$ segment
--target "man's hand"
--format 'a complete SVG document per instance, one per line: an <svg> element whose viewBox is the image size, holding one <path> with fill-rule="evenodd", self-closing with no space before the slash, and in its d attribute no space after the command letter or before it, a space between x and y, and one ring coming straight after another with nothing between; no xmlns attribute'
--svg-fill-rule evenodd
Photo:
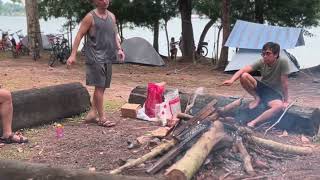
<svg viewBox="0 0 320 180"><path fill-rule="evenodd" d="M76 61L76 60L75 56L72 56L72 55L68 58L67 63L67 67L69 67L75 63Z"/></svg>
<svg viewBox="0 0 320 180"><path fill-rule="evenodd" d="M289 104L288 101L284 101L283 104L283 109L286 109L287 108Z"/></svg>
<svg viewBox="0 0 320 180"><path fill-rule="evenodd" d="M123 63L125 58L125 54L123 50L121 49L118 50L119 61L122 63Z"/></svg>
<svg viewBox="0 0 320 180"><path fill-rule="evenodd" d="M230 79L225 81L224 81L222 85L227 86L231 86L233 83L234 82Z"/></svg>

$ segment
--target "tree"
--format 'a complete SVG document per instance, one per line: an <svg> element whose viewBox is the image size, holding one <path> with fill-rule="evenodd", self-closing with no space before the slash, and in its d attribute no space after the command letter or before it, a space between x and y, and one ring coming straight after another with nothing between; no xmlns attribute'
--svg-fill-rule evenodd
<svg viewBox="0 0 320 180"><path fill-rule="evenodd" d="M217 64L217 68L220 69L224 69L226 66L228 62L228 47L224 46L230 33L230 0L223 0L223 9L222 7L223 14L222 18L223 36L223 40L222 42L223 46L221 52L220 57Z"/></svg>
<svg viewBox="0 0 320 180"><path fill-rule="evenodd" d="M28 35L29 45L33 52L34 53L36 53L36 56L40 55L39 52L42 47L42 43L40 27L39 18L38 7L37 0L25 0L25 5L27 21L27 29Z"/></svg>
<svg viewBox="0 0 320 180"><path fill-rule="evenodd" d="M179 0L178 2L179 6L179 10L181 14L182 28L182 55L185 60L192 60L194 63L194 42L193 29L191 20L192 6L192 0Z"/></svg>

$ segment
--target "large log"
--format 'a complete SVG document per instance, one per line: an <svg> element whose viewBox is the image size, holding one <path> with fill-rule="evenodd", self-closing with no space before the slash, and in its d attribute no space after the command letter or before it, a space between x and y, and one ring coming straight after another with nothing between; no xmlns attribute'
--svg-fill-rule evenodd
<svg viewBox="0 0 320 180"><path fill-rule="evenodd" d="M74 116L86 111L90 105L90 96L86 88L80 83L69 83L60 85L45 87L45 88L16 91L12 93L13 101L13 129L16 130L23 128L27 128L47 123L61 119Z"/></svg>
<svg viewBox="0 0 320 180"><path fill-rule="evenodd" d="M223 128L223 124L219 121L215 121L210 129L200 137L196 143L187 151L183 158L182 158L168 169L167 174L169 180L182 180L191 179L201 166L213 148L220 140L224 138L225 134Z"/></svg>
<svg viewBox="0 0 320 180"><path fill-rule="evenodd" d="M320 122L320 111L318 107L304 107L293 105L288 111L281 121L276 127L289 131L299 133L303 133L309 135L314 135L318 133ZM266 110L266 106L262 105L258 106L255 110L248 110L247 106L249 101L248 99L244 99L239 107L234 109L230 114L236 117L237 120L244 124L249 120L253 119ZM222 107L240 98L235 97L231 97L208 95L199 95L192 109L192 116L198 112L207 104L214 99L218 101L215 107ZM138 86L132 90L129 99L129 103L144 104L146 97L146 86ZM189 94L180 91L180 95L182 111L185 109L190 94ZM270 120L273 121L277 120L279 116L277 116Z"/></svg>
<svg viewBox="0 0 320 180"><path fill-rule="evenodd" d="M25 180L30 179L38 180L42 179L49 180L154 180L155 178L140 177L118 176L102 173L95 172L91 172L87 170L72 170L65 167L53 167L49 165L43 164L29 163L17 161L7 160L0 160L0 179L3 180Z"/></svg>

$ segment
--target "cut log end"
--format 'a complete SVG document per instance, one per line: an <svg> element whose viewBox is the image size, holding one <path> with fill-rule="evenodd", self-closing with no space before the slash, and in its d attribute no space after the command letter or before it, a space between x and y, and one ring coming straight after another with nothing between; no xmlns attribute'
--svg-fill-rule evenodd
<svg viewBox="0 0 320 180"><path fill-rule="evenodd" d="M184 173L179 170L175 169L171 171L167 174L167 179L170 180L187 180L187 178Z"/></svg>

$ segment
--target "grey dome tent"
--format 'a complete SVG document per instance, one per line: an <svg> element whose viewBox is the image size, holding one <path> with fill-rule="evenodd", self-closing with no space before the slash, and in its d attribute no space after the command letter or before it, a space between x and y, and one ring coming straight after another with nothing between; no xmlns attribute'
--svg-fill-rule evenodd
<svg viewBox="0 0 320 180"><path fill-rule="evenodd" d="M165 65L164 61L163 60L150 43L144 39L139 37L135 37L133 38L127 39L123 41L122 45L121 45L124 50L125 54L125 58L124 62L127 63L134 63L147 65L156 66L161 66Z"/></svg>
<svg viewBox="0 0 320 180"><path fill-rule="evenodd" d="M286 49L291 49L305 44L303 36L302 28L283 27L275 26L269 26L262 24L253 23L240 20L237 21L231 32L225 45L225 46L230 47L238 48L239 50L232 58L224 71L233 71L238 70L247 65L252 64L259 59L261 59L260 53L262 48L265 43L270 41L275 42L279 44L281 49L280 56L288 61L290 74L291 73L299 71L299 67L298 62L293 55L287 52Z"/></svg>

